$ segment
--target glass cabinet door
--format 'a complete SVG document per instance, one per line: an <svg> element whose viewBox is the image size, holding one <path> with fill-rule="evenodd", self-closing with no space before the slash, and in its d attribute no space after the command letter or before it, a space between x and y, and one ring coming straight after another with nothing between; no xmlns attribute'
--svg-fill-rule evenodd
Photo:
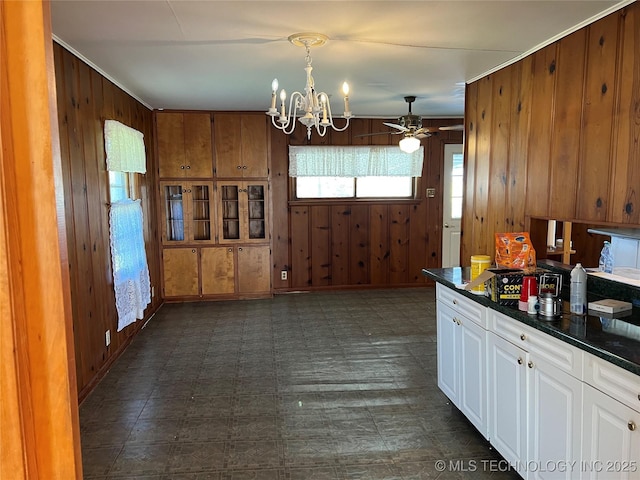
<svg viewBox="0 0 640 480"><path fill-rule="evenodd" d="M222 239L229 240L240 240L240 190L240 186L236 184L236 185L220 185L221 203L222 230L221 231Z"/></svg>
<svg viewBox="0 0 640 480"><path fill-rule="evenodd" d="M251 184L247 186L247 199L248 203L247 207L248 211L248 235L250 239L266 239L265 210L265 187L263 184L251 185Z"/></svg>
<svg viewBox="0 0 640 480"><path fill-rule="evenodd" d="M218 203L218 237L220 242L228 242L235 243L235 241L258 243L263 243L268 237L268 183L264 181L244 181L240 182L230 181L221 181L217 183L219 199Z"/></svg>
<svg viewBox="0 0 640 480"><path fill-rule="evenodd" d="M210 185L206 184L199 185L194 184L189 187L191 199L191 224L193 240L204 241L211 240L211 190Z"/></svg>
<svg viewBox="0 0 640 480"><path fill-rule="evenodd" d="M170 241L185 241L184 205L183 194L183 189L182 185L164 185L163 189L165 221L164 230L165 228L165 240Z"/></svg>

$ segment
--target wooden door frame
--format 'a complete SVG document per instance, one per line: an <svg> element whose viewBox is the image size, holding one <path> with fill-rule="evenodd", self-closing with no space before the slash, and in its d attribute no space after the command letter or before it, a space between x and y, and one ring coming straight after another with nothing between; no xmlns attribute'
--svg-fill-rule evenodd
<svg viewBox="0 0 640 480"><path fill-rule="evenodd" d="M64 212L52 40L49 3L37 1L0 2L0 370L0 478L23 479L81 479L82 471L69 281Z"/></svg>

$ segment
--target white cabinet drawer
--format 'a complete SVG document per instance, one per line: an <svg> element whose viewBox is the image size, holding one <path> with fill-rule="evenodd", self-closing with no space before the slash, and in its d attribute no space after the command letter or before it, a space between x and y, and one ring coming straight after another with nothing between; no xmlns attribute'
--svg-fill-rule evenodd
<svg viewBox="0 0 640 480"><path fill-rule="evenodd" d="M443 304L447 305L474 322L486 329L487 323L486 316L487 308L472 300L444 285L437 283L436 286L436 296Z"/></svg>
<svg viewBox="0 0 640 480"><path fill-rule="evenodd" d="M586 352L584 354L584 370L583 381L604 393L610 396L638 412L640 412L640 376L634 374L598 357Z"/></svg>
<svg viewBox="0 0 640 480"><path fill-rule="evenodd" d="M583 351L573 346L555 338L548 334L537 330L527 325L498 312L490 309L489 318L489 330L493 332L530 353L532 362L536 360L536 355L576 378L581 379L582 373Z"/></svg>

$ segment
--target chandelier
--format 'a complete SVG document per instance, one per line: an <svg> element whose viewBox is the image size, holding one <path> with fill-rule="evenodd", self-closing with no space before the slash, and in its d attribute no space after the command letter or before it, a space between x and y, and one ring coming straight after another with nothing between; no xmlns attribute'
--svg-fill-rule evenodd
<svg viewBox="0 0 640 480"><path fill-rule="evenodd" d="M306 65L305 69L307 76L304 93L296 91L289 98L288 115L285 107L287 96L286 91L282 89L279 96L281 103L280 112L276 107L276 98L278 87L278 82L277 78L272 81L272 88L271 105L267 113L272 119L272 124L286 134L290 134L294 131L297 118L307 129L307 138L311 137L313 126L320 136L325 136L328 127L340 132L345 130L349 125L349 121L352 115L349 109L349 87L347 83L343 82L344 108L342 118L346 119L345 125L340 128L335 125L328 96L325 92L316 92L312 72L310 48L324 45L328 38L325 34L313 33L297 33L288 37L289 42L296 46L303 46L306 50Z"/></svg>

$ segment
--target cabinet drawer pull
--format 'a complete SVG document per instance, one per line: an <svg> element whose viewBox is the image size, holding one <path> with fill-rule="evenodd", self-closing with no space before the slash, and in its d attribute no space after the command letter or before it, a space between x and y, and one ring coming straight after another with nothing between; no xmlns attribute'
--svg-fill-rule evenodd
<svg viewBox="0 0 640 480"><path fill-rule="evenodd" d="M529 361L528 363L528 367L531 368L533 368L534 364L532 361Z"/></svg>
<svg viewBox="0 0 640 480"><path fill-rule="evenodd" d="M521 365L523 364L523 360L520 356L517 360L517 362L520 366Z"/></svg>
<svg viewBox="0 0 640 480"><path fill-rule="evenodd" d="M628 429L631 431L635 431L636 427L636 425L634 421L629 421L628 424Z"/></svg>
<svg viewBox="0 0 640 480"><path fill-rule="evenodd" d="M526 338L526 335L524 333L520 335L520 338L523 342Z"/></svg>

